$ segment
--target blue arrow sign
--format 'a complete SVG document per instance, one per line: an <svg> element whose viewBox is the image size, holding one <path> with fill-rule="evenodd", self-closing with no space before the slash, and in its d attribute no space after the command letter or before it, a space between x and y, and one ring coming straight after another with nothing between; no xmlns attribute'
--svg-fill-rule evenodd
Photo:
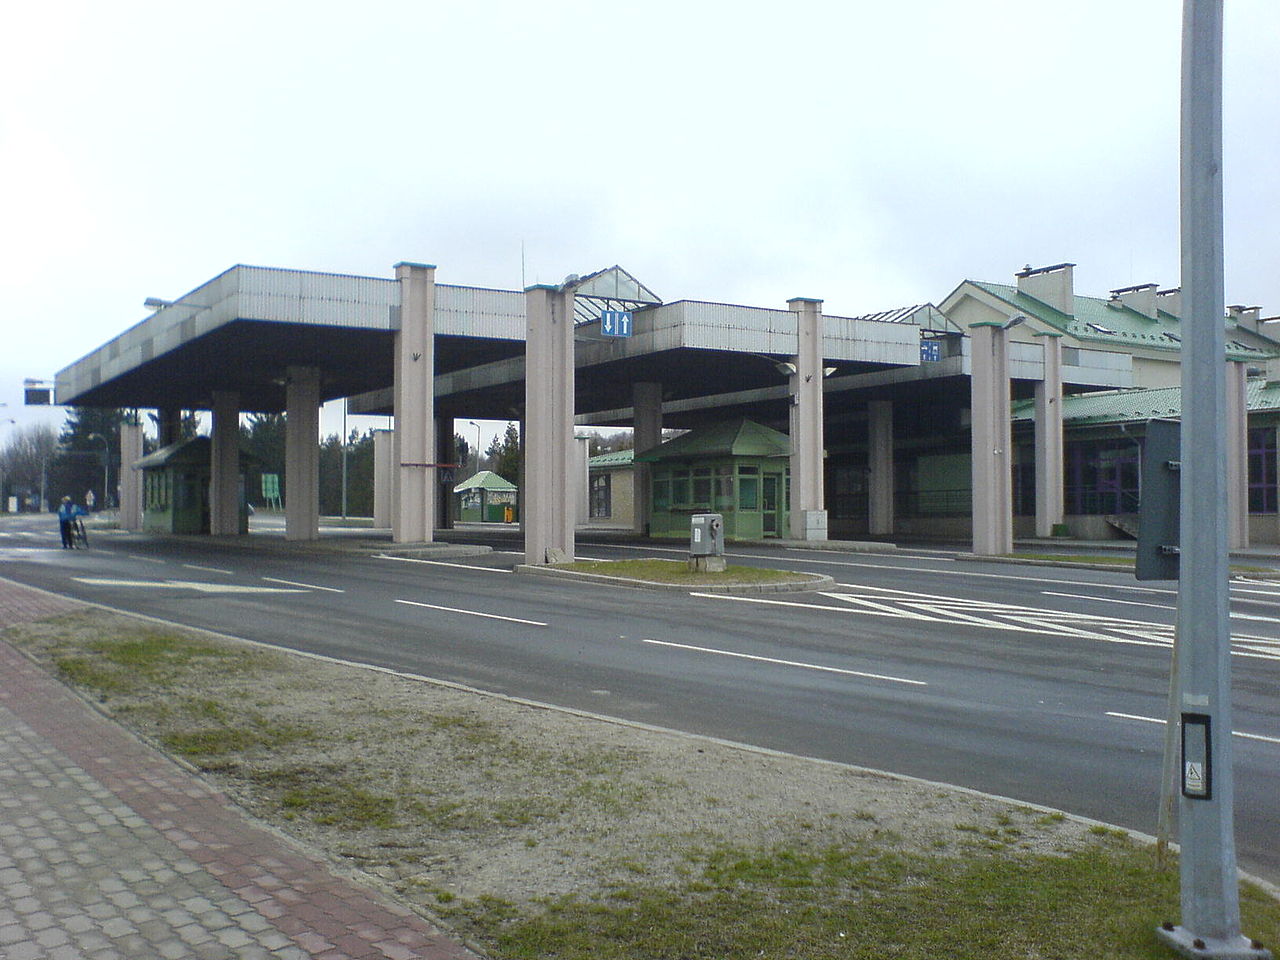
<svg viewBox="0 0 1280 960"><path fill-rule="evenodd" d="M601 331L606 336L626 338L632 336L632 311L604 310L601 313Z"/></svg>

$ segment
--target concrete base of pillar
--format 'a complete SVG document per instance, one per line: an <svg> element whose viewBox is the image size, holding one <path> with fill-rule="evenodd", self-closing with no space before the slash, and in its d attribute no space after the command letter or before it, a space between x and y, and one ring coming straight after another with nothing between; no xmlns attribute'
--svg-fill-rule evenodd
<svg viewBox="0 0 1280 960"><path fill-rule="evenodd" d="M726 571L726 559L722 556L709 555L711 556L698 556L690 557L688 561L688 569L693 572L712 572L717 573Z"/></svg>
<svg viewBox="0 0 1280 960"><path fill-rule="evenodd" d="M808 541L828 539L828 515L826 510L812 510L810 511L802 511L803 522L795 532L800 535L796 538Z"/></svg>

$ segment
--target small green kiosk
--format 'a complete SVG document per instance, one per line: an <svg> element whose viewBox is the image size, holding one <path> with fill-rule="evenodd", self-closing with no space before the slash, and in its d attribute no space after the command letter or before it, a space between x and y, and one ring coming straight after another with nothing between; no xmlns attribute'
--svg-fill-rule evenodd
<svg viewBox="0 0 1280 960"><path fill-rule="evenodd" d="M210 534L210 520L211 440L204 435L163 447L135 462L135 467L144 473L143 527L147 532L181 534ZM240 504L239 533L248 533L248 509L244 494L244 474L240 478ZM242 451L240 455L242 465L253 458Z"/></svg>
<svg viewBox="0 0 1280 960"><path fill-rule="evenodd" d="M459 520L465 522L513 522L517 521L517 498L518 488L514 484L492 471L484 470L477 473L463 483L454 486L454 493L459 502Z"/></svg>
<svg viewBox="0 0 1280 960"><path fill-rule="evenodd" d="M789 528L789 462L791 446L788 435L749 420L740 419L696 429L633 457L636 462L651 463L649 535L656 537L689 538L691 515L709 512L722 513L726 539L753 540L785 535Z"/></svg>

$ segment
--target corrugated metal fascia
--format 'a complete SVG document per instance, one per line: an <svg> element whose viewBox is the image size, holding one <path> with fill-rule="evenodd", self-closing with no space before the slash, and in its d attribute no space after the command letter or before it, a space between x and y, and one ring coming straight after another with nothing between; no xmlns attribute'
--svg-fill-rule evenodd
<svg viewBox="0 0 1280 960"><path fill-rule="evenodd" d="M141 365L178 347L184 343L235 319L240 267L233 267L156 312L120 335L58 373L55 377L55 397L58 403L71 403L82 394L103 382L127 373Z"/></svg>
<svg viewBox="0 0 1280 960"><path fill-rule="evenodd" d="M692 348L789 355L794 355L798 350L795 320L790 311L683 300L683 319L681 345Z"/></svg>
<svg viewBox="0 0 1280 960"><path fill-rule="evenodd" d="M823 315L824 358L835 361L862 361L901 365L915 365L919 363L920 328L914 325L883 321Z"/></svg>
<svg viewBox="0 0 1280 960"><path fill-rule="evenodd" d="M448 285L436 285L435 302L435 330L437 334L478 337L492 339L524 341L526 331L526 296L523 292Z"/></svg>
<svg viewBox="0 0 1280 960"><path fill-rule="evenodd" d="M376 278L244 266L241 270L240 317L244 319L380 330L391 330L391 308L399 304L399 281Z"/></svg>

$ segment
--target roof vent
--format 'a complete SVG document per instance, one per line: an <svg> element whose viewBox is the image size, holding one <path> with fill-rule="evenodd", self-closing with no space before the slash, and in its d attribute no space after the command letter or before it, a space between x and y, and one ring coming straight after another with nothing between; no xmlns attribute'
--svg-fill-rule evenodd
<svg viewBox="0 0 1280 960"><path fill-rule="evenodd" d="M1148 283L1111 290L1112 303L1117 302L1153 320L1158 318L1158 300L1159 296L1156 283Z"/></svg>
<svg viewBox="0 0 1280 960"><path fill-rule="evenodd" d="M1063 263L1045 267L1033 268L1029 265L1015 275L1019 292L1037 299L1069 317L1074 316L1074 306L1073 263Z"/></svg>

